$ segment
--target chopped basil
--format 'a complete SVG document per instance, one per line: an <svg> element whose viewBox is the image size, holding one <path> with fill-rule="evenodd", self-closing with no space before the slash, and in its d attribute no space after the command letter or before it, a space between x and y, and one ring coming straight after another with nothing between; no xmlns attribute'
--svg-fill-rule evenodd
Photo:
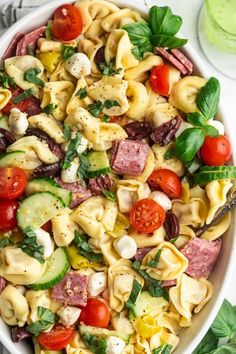
<svg viewBox="0 0 236 354"><path fill-rule="evenodd" d="M168 149L164 155L164 159L167 160L169 160L175 156L175 149L173 148L169 148L171 149Z"/></svg>
<svg viewBox="0 0 236 354"><path fill-rule="evenodd" d="M104 107L103 103L100 101L99 101L96 103L88 105L87 110L88 108L88 110L94 117L98 117L102 111Z"/></svg>
<svg viewBox="0 0 236 354"><path fill-rule="evenodd" d="M152 354L170 354L172 350L173 346L169 344L166 344L162 345L152 351Z"/></svg>
<svg viewBox="0 0 236 354"><path fill-rule="evenodd" d="M41 72L41 70L37 68L29 68L24 74L24 79L29 82L43 87L45 85L44 81L40 79L37 75Z"/></svg>
<svg viewBox="0 0 236 354"><path fill-rule="evenodd" d="M100 62L98 65L99 69L103 75L108 76L112 76L120 73L122 69L121 68L115 69L114 70L115 60L113 59L107 63L103 62Z"/></svg>
<svg viewBox="0 0 236 354"><path fill-rule="evenodd" d="M71 163L73 159L76 155L77 154L77 150L81 142L82 137L83 136L79 133L78 132L75 138L70 140L69 145L67 150L66 155L62 164L62 169L68 169L71 165Z"/></svg>
<svg viewBox="0 0 236 354"><path fill-rule="evenodd" d="M107 343L106 339L102 338L97 338L99 337L91 335L87 333L83 335L82 334L82 339L86 346L92 353L99 354L104 354L106 353Z"/></svg>
<svg viewBox="0 0 236 354"><path fill-rule="evenodd" d="M42 109L43 112L49 115L50 114L58 107L58 105L51 103L49 104Z"/></svg>
<svg viewBox="0 0 236 354"><path fill-rule="evenodd" d="M106 100L104 103L104 107L107 109L109 109L113 107L118 106L120 107L120 105L118 101L114 100Z"/></svg>
<svg viewBox="0 0 236 354"><path fill-rule="evenodd" d="M89 244L88 244L86 235L81 235L79 232L75 231L75 233L74 242L77 248L79 253L88 259L89 261L94 262L103 262L103 256L102 254L93 252Z"/></svg>
<svg viewBox="0 0 236 354"><path fill-rule="evenodd" d="M20 103L25 100L31 96L35 94L35 92L34 88L29 88L31 89L28 89L23 92L17 96L12 99L13 103L16 104Z"/></svg>
<svg viewBox="0 0 236 354"><path fill-rule="evenodd" d="M28 55L34 56L34 52L32 48L32 46L31 48L28 44L26 48L27 48Z"/></svg>
<svg viewBox="0 0 236 354"><path fill-rule="evenodd" d="M53 37L52 32L52 21L49 21L46 28L45 32L45 36L47 40L52 40Z"/></svg>
<svg viewBox="0 0 236 354"><path fill-rule="evenodd" d="M136 302L140 293L142 289L142 285L135 279L133 281L133 285L131 293L127 302L126 303L126 307L132 311L134 310Z"/></svg>
<svg viewBox="0 0 236 354"><path fill-rule="evenodd" d="M23 232L24 234L24 238L21 244L21 248L23 252L36 259L41 263L43 263L45 262L44 255L44 247L38 244L37 240L37 236L34 231L31 227L26 227Z"/></svg>
<svg viewBox="0 0 236 354"><path fill-rule="evenodd" d="M8 89L10 87L16 87L16 85L12 78L7 74L3 72L4 73L0 73L0 85L5 88Z"/></svg>
<svg viewBox="0 0 236 354"><path fill-rule="evenodd" d="M162 249L159 249L157 252L157 253L153 260L151 260L148 264L149 267L156 268L160 260L161 255L162 251Z"/></svg>
<svg viewBox="0 0 236 354"><path fill-rule="evenodd" d="M85 177L87 177L87 172L90 165L89 158L88 159L88 154L89 153L85 152L81 154L78 154L80 162L79 168L78 169L77 174L81 180Z"/></svg>
<svg viewBox="0 0 236 354"><path fill-rule="evenodd" d="M55 314L50 310L41 306L39 306L37 310L38 312L38 317L41 319L27 326L26 330L36 336L37 336L41 333L40 332L48 330L51 326L57 322L58 316Z"/></svg>
<svg viewBox="0 0 236 354"><path fill-rule="evenodd" d="M15 244L14 243L10 238L4 238L0 240L0 248L5 247L11 245Z"/></svg>
<svg viewBox="0 0 236 354"><path fill-rule="evenodd" d="M102 189L102 192L103 194L108 200L116 202L115 201L117 200L116 195L112 192L108 191L104 189Z"/></svg>
<svg viewBox="0 0 236 354"><path fill-rule="evenodd" d="M80 89L76 92L75 96L79 96L80 99L83 99L87 97L87 88L85 87Z"/></svg>
<svg viewBox="0 0 236 354"><path fill-rule="evenodd" d="M169 242L173 244L177 241L178 237L177 237L170 239Z"/></svg>
<svg viewBox="0 0 236 354"><path fill-rule="evenodd" d="M106 115L105 115L104 115L102 119L102 121L107 123L108 121L109 123L110 117Z"/></svg>
<svg viewBox="0 0 236 354"><path fill-rule="evenodd" d="M61 56L64 61L68 60L74 53L75 55L76 48L72 46L69 46L62 44L61 51Z"/></svg>
<svg viewBox="0 0 236 354"><path fill-rule="evenodd" d="M63 130L63 134L66 141L67 141L71 140L71 129L69 125L68 124L64 124Z"/></svg>

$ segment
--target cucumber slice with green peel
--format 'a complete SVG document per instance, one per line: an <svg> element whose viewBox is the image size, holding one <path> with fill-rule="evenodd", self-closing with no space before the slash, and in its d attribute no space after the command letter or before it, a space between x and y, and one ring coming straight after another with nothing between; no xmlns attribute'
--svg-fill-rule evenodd
<svg viewBox="0 0 236 354"><path fill-rule="evenodd" d="M196 185L204 185L214 180L234 179L236 179L236 171L232 170L233 171L220 171L216 172L212 171L206 172L201 172L197 174L194 174L191 176L193 184Z"/></svg>
<svg viewBox="0 0 236 354"><path fill-rule="evenodd" d="M62 188L51 178L36 178L30 181L29 181L25 191L26 196L39 192L42 192L47 191L52 193L61 198L66 206L69 206L71 202L72 198L72 192Z"/></svg>
<svg viewBox="0 0 236 354"><path fill-rule="evenodd" d="M130 335L113 330L110 330L102 328L90 326L82 325L79 326L79 331L82 336L86 334L88 334L99 337L105 337L114 336L118 337L122 339L127 343L129 342L130 336Z"/></svg>
<svg viewBox="0 0 236 354"><path fill-rule="evenodd" d="M236 173L236 166L202 166L199 171L200 173L203 172L225 172L229 171L230 172L235 171Z"/></svg>
<svg viewBox="0 0 236 354"><path fill-rule="evenodd" d="M23 151L17 150L15 151L9 152L0 157L0 167L19 167L23 169L27 170L27 162L25 156L25 152Z"/></svg>
<svg viewBox="0 0 236 354"><path fill-rule="evenodd" d="M39 192L41 193L36 193L24 199L21 203L17 211L17 219L19 227L23 230L27 227L32 227L33 229L37 229L44 225L48 221L53 217L56 216L61 209L65 208L65 204L61 198L50 192Z"/></svg>
<svg viewBox="0 0 236 354"><path fill-rule="evenodd" d="M60 282L64 277L69 270L70 266L67 255L64 249L59 247L54 252L50 258L45 262L47 262L45 271L42 276L36 283L28 285L27 286L32 289L37 290L44 290L52 288L52 287Z"/></svg>
<svg viewBox="0 0 236 354"><path fill-rule="evenodd" d="M161 308L162 308L165 301L167 306L168 302L166 300L161 297L157 298L152 297L149 293L148 291L143 291L139 296L135 304L135 309L134 307L133 313L135 317L139 317L150 314L154 316L155 312L159 313Z"/></svg>
<svg viewBox="0 0 236 354"><path fill-rule="evenodd" d="M92 178L97 176L109 174L108 173L111 171L108 156L107 158L107 153L104 151L91 151L88 155L88 157L90 165L87 172L88 176L88 178Z"/></svg>
<svg viewBox="0 0 236 354"><path fill-rule="evenodd" d="M8 117L3 115L3 116L0 117L0 128L1 128L5 129L9 131L10 129L8 123Z"/></svg>

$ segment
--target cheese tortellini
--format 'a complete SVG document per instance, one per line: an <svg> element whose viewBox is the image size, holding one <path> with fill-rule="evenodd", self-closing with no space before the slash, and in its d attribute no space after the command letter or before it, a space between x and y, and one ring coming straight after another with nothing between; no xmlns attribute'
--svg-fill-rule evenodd
<svg viewBox="0 0 236 354"><path fill-rule="evenodd" d="M146 197L143 183L140 182L135 180L119 180L116 184L117 192L117 196L119 209L121 213L129 213L134 203L138 200Z"/></svg>
<svg viewBox="0 0 236 354"><path fill-rule="evenodd" d="M165 154L168 150L172 148L172 144L171 143L161 148L158 144L154 144L152 147L153 152L155 156L155 167L156 169L160 168L164 168L169 169L174 172L180 177L182 177L183 176L185 172L185 168L183 162L176 158L175 156L167 160L164 158Z"/></svg>
<svg viewBox="0 0 236 354"><path fill-rule="evenodd" d="M154 67L152 66L159 66L163 64L163 60L158 56L150 54L150 55L145 56L147 57L137 65L130 69L126 70L124 78L126 79L124 80L130 80L144 82L146 81L148 72Z"/></svg>
<svg viewBox="0 0 236 354"><path fill-rule="evenodd" d="M52 218L51 223L52 221L52 227L53 237L55 242L57 246L65 247L69 245L72 241L74 238L74 234L77 229L78 231L78 228L76 224L72 219L71 215L67 213L61 213L61 215L56 216Z"/></svg>
<svg viewBox="0 0 236 354"><path fill-rule="evenodd" d="M12 95L11 91L2 87L0 87L0 109L4 108L7 104L11 98L12 96Z"/></svg>
<svg viewBox="0 0 236 354"><path fill-rule="evenodd" d="M37 128L43 131L56 141L56 142L60 144L64 142L63 132L57 121L51 116L49 116L44 113L43 113L29 117L28 121L31 127Z"/></svg>

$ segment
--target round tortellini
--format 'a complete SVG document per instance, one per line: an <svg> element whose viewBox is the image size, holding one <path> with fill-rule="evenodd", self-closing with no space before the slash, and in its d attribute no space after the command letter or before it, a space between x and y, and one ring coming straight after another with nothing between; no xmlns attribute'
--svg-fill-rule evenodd
<svg viewBox="0 0 236 354"><path fill-rule="evenodd" d="M1 316L5 323L9 325L14 326L18 325L19 327L23 327L26 323L29 312L29 309L28 304L26 299L21 293L21 292L11 285L9 283L3 290L0 295L0 310Z"/></svg>
<svg viewBox="0 0 236 354"><path fill-rule="evenodd" d="M158 56L151 54L149 54L137 65L130 69L126 70L124 78L126 79L124 80L131 80L135 81L144 82L146 81L148 77L148 73L153 67L154 66L159 66L163 64L163 60Z"/></svg>
<svg viewBox="0 0 236 354"><path fill-rule="evenodd" d="M2 87L0 87L0 109L4 108L10 100L12 96L12 95L11 91Z"/></svg>
<svg viewBox="0 0 236 354"><path fill-rule="evenodd" d="M28 121L31 127L37 128L43 131L56 141L56 142L60 144L64 142L65 140L64 138L62 129L58 123L52 116L48 116L47 114L43 113L29 117Z"/></svg>

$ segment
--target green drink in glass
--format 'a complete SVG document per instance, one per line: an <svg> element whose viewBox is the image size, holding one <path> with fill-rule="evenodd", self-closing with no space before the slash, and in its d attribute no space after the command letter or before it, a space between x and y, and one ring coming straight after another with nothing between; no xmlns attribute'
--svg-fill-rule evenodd
<svg viewBox="0 0 236 354"><path fill-rule="evenodd" d="M205 0L205 6L204 25L207 36L210 42L221 50L227 52L236 53L236 0Z"/></svg>

